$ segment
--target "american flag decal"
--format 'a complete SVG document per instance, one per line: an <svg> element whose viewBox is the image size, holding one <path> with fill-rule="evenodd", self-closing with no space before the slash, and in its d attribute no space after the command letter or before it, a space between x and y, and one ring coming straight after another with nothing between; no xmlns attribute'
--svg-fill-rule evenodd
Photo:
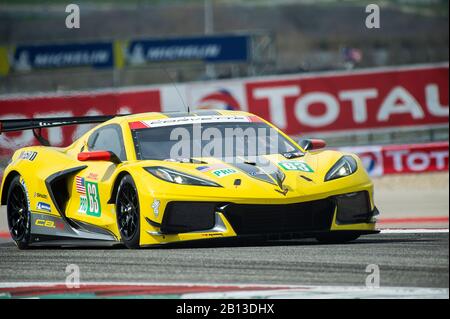
<svg viewBox="0 0 450 319"><path fill-rule="evenodd" d="M230 167L224 164L218 163L219 164L214 164L207 166L202 166L195 168L198 170L202 172L206 172L218 169L225 169Z"/></svg>
<svg viewBox="0 0 450 319"><path fill-rule="evenodd" d="M76 191L80 194L86 194L85 179L79 176L76 176Z"/></svg>

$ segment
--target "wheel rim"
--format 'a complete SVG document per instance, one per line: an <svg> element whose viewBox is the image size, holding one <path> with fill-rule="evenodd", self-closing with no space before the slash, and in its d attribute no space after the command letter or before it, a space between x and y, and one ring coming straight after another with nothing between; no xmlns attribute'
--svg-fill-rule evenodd
<svg viewBox="0 0 450 319"><path fill-rule="evenodd" d="M8 211L8 221L9 225L10 233L13 239L19 241L23 239L26 234L27 230L28 218L28 201L25 194L20 185L15 185L13 189L10 194L7 207Z"/></svg>
<svg viewBox="0 0 450 319"><path fill-rule="evenodd" d="M118 221L119 229L124 239L129 240L134 236L137 230L138 226L138 213L139 205L137 195L132 185L126 182L121 188L118 199Z"/></svg>

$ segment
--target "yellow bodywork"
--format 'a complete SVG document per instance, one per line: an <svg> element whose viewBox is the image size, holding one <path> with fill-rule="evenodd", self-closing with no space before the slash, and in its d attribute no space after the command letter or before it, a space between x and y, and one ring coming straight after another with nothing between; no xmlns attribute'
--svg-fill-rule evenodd
<svg viewBox="0 0 450 319"><path fill-rule="evenodd" d="M146 217L157 223L162 223L165 206L172 201L192 201L225 202L247 204L288 204L323 199L336 195L364 191L369 193L371 209L375 208L373 200L373 185L360 160L356 155L343 153L331 150L321 150L309 152L300 160L309 165L315 172L302 172L310 181L298 177L298 172L284 171L286 177L284 184L289 190L286 195L275 191L276 186L258 181L245 174L238 175L242 182L238 188L233 185L236 175L231 175L219 178L211 172L200 172L196 169L199 164L158 161L141 161L137 159L129 123L137 121L163 119L168 117L162 113L148 113L136 115L117 117L100 125L88 132L67 148L35 147L24 148L15 153L10 164L5 170L1 193L4 205L8 176L18 174L23 178L28 192L30 208L33 214L39 213L43 216L52 216L60 218L60 214L52 201L45 182L48 177L61 171L85 165L88 167L75 174L98 186L98 196L100 208L100 216L94 216L80 212L81 196L76 189L75 175L68 180L68 188L69 198L64 213L69 219L97 226L113 234L117 242L121 239L117 224L113 190L120 176L125 173L131 175L137 187L140 207L140 246L221 237L232 237L237 235L222 213L217 213L225 227L224 231L183 233L179 234L161 234L159 228L146 222ZM127 160L118 165L105 161L79 162L77 158L79 152L88 150L87 141L92 132L101 127L113 123L121 125ZM159 179L142 169L149 166L163 166L219 183L222 187L210 187L173 184ZM326 182L324 180L326 173L343 155L353 156L359 165L357 171L349 176ZM330 231L346 230L365 231L375 231L375 220L368 223L338 225L335 215ZM226 111L217 111L224 115L255 116L246 112ZM269 155L265 157L274 163L288 160L280 155ZM23 158L22 153L28 151L37 152L36 158L32 161ZM50 209L40 210L38 203L43 201L50 203ZM203 158L210 165L223 162L214 158ZM152 205L155 200L159 201L159 214L155 214ZM42 227L52 227L51 223L40 220ZM281 132L280 133L300 149L297 143Z"/></svg>

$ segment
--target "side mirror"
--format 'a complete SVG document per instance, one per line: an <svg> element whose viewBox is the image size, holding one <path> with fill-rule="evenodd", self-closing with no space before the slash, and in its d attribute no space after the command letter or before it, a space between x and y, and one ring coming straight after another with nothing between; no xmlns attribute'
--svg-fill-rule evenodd
<svg viewBox="0 0 450 319"><path fill-rule="evenodd" d="M78 160L81 161L106 161L111 162L115 164L119 164L122 162L121 161L115 153L108 151L92 151L90 152L82 152L78 154Z"/></svg>
<svg viewBox="0 0 450 319"><path fill-rule="evenodd" d="M305 151L309 151L314 150L321 149L326 147L326 143L324 140L318 139L303 139L298 142L298 143Z"/></svg>

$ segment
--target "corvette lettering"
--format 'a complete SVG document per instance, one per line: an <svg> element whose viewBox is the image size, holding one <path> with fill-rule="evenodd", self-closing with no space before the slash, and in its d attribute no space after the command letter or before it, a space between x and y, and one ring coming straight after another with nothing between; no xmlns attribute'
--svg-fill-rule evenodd
<svg viewBox="0 0 450 319"><path fill-rule="evenodd" d="M250 122L253 120L246 116L190 116L188 117L172 118L157 120L148 121L130 122L130 129L138 129L158 127L170 126L192 124L213 123L236 122L234 123L243 122Z"/></svg>

